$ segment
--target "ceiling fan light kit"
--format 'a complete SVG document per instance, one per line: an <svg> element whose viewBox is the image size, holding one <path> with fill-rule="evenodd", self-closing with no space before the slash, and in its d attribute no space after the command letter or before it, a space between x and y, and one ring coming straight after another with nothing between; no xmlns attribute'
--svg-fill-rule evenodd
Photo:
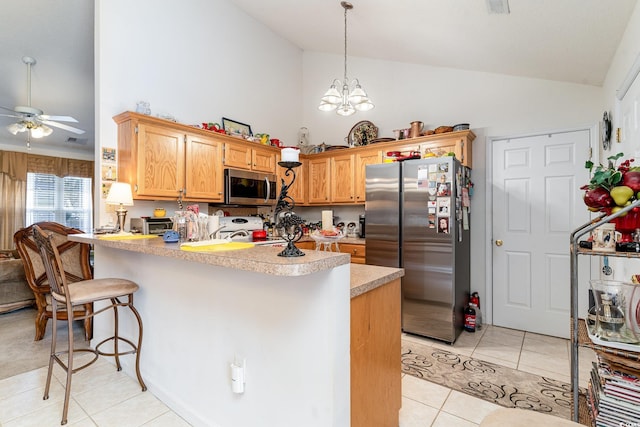
<svg viewBox="0 0 640 427"><path fill-rule="evenodd" d="M54 127L78 134L82 134L86 131L58 122L59 121L73 122L77 124L77 120L69 116L55 116L45 115L43 110L31 106L31 67L36 64L36 59L25 55L22 60L27 66L27 106L17 106L12 109L0 106L0 108L11 112L13 114L0 114L0 116L12 117L20 120L5 127L11 134L16 135L23 132L27 132L27 148L30 148L30 138L36 139L51 135Z"/></svg>
<svg viewBox="0 0 640 427"><path fill-rule="evenodd" d="M321 99L318 109L326 112L336 110L337 115L348 116L353 115L356 111L366 111L371 110L374 106L361 86L357 78L350 82L347 76L347 11L353 9L353 5L345 0L340 3L344 10L344 79L342 82L336 78ZM341 91L337 90L340 86Z"/></svg>

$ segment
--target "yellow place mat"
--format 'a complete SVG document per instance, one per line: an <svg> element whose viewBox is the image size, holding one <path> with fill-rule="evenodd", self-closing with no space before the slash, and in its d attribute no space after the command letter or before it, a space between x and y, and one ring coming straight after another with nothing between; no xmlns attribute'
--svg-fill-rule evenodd
<svg viewBox="0 0 640 427"><path fill-rule="evenodd" d="M160 236L154 235L148 235L138 234L124 235L112 234L110 235L102 235L98 236L98 239L111 240L120 240L141 239L158 237Z"/></svg>
<svg viewBox="0 0 640 427"><path fill-rule="evenodd" d="M219 244L196 246L189 246L183 245L179 248L184 251L201 252L226 251L232 250L245 249L250 248L256 246L252 243L242 242L230 242L228 243Z"/></svg>

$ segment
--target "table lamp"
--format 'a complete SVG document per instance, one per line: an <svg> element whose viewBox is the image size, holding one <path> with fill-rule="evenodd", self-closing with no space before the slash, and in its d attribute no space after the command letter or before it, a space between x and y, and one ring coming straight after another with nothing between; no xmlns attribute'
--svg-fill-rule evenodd
<svg viewBox="0 0 640 427"><path fill-rule="evenodd" d="M112 205L120 205L116 210L118 221L119 235L124 233L124 227L127 211L123 206L133 206L133 202L131 186L130 184L121 182L113 182L106 199L106 203Z"/></svg>

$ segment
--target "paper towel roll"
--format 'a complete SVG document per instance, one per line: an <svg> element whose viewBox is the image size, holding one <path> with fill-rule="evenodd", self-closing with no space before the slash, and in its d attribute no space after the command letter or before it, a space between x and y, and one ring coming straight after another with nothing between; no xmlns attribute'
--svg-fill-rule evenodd
<svg viewBox="0 0 640 427"><path fill-rule="evenodd" d="M333 211L331 210L323 210L322 213L322 229L325 230L332 230L334 229L333 224Z"/></svg>
<svg viewBox="0 0 640 427"><path fill-rule="evenodd" d="M215 232L219 227L219 217L216 215L210 215L207 222L207 228L208 238L217 238L219 237L215 236L210 235Z"/></svg>

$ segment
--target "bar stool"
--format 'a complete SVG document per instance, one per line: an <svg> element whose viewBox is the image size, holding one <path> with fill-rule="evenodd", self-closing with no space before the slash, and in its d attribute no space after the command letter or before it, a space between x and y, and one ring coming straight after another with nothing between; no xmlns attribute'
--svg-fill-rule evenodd
<svg viewBox="0 0 640 427"><path fill-rule="evenodd" d="M142 319L133 304L133 293L137 291L139 287L136 283L125 279L115 278L94 279L68 283L65 276L62 260L56 246L53 242L53 237L44 232L39 226L35 225L33 229L33 236L41 256L51 289L53 315L51 352L45 389L43 399L48 399L54 360L66 371L65 396L61 424L66 424L71 386L72 374L89 366L95 362L99 356L111 356L115 358L117 370L121 371L120 356L131 354L136 354L135 367L137 379L144 392L147 388L141 376L139 366L140 354L143 332ZM99 310L88 313L84 317L91 317L113 308L114 318L114 335L98 343L95 348L81 349L74 349L73 338L73 325L71 321L67 322L69 336L66 350L56 352L57 324L56 312L59 308L58 303L63 306L70 317L73 310L73 306L107 300L111 303ZM137 319L139 331L137 344L118 335L118 307L128 307ZM74 352L89 352L94 355L91 360L78 367L73 367L73 358ZM99 347L109 342L113 342L113 351L102 351ZM121 351L119 347L120 341L129 345L126 351ZM61 356L67 354L66 363ZM126 301L120 300L126 297Z"/></svg>

